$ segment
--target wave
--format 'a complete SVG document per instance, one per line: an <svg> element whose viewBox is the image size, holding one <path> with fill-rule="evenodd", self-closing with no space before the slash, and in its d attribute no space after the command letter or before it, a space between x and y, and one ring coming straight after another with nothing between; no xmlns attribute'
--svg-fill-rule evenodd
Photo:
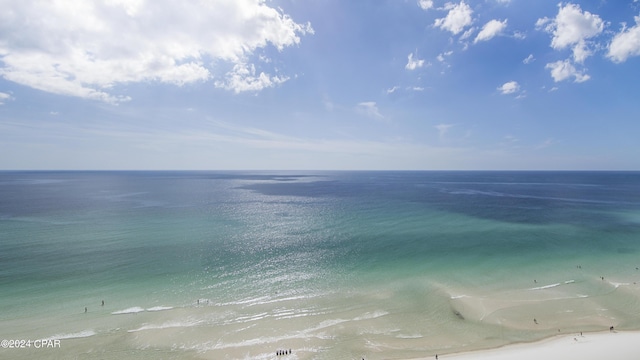
<svg viewBox="0 0 640 360"><path fill-rule="evenodd" d="M450 296L450 299L455 300L455 299L459 299L469 297L466 295L455 295Z"/></svg>
<svg viewBox="0 0 640 360"><path fill-rule="evenodd" d="M269 296L265 296L254 298L245 299L237 301L226 302L222 303L216 303L215 306L226 306L241 305L252 306L269 304L288 301L293 301L298 300L307 299L311 296L302 295L298 296L295 296L279 298L273 298Z"/></svg>
<svg viewBox="0 0 640 360"><path fill-rule="evenodd" d="M131 314L133 314L145 311L145 309L140 307L132 307L122 310L116 311L111 313L112 315Z"/></svg>
<svg viewBox="0 0 640 360"><path fill-rule="evenodd" d="M214 305L219 306L223 306L244 305L252 305L263 304L267 302L265 301L271 298L268 296L263 296L261 297L253 298L249 298L236 301L233 301L221 303L217 303Z"/></svg>
<svg viewBox="0 0 640 360"><path fill-rule="evenodd" d="M554 283L556 284L552 284L539 287L530 288L529 290L542 290L557 287L561 285L561 283Z"/></svg>
<svg viewBox="0 0 640 360"><path fill-rule="evenodd" d="M608 282L617 289L618 288L622 286L629 286L632 284L628 283L622 283L612 282Z"/></svg>
<svg viewBox="0 0 640 360"><path fill-rule="evenodd" d="M93 336L97 334L94 330L85 330L83 331L77 332L75 333L57 334L43 340L60 340L65 339L84 338Z"/></svg>
<svg viewBox="0 0 640 360"><path fill-rule="evenodd" d="M560 286L564 284L570 284L575 283L575 280L568 280L561 283L556 283L548 285L537 287L527 289L533 291L538 290L543 290Z"/></svg>
<svg viewBox="0 0 640 360"><path fill-rule="evenodd" d="M128 332L136 332L148 330L156 330L174 328L182 328L193 327L198 325L203 322L200 320L195 320L191 321L186 321L182 322L178 321L171 321L160 324L147 324L140 327L136 329L128 330Z"/></svg>
<svg viewBox="0 0 640 360"><path fill-rule="evenodd" d="M164 311L173 309L175 307L169 306L156 306L148 308L144 308L137 306L133 307L131 307L123 310L115 311L111 313L112 315L133 314L139 313L144 311L151 312Z"/></svg>
<svg viewBox="0 0 640 360"><path fill-rule="evenodd" d="M147 308L146 311L154 312L155 311L159 311L170 310L174 308L170 306L154 306L156 307Z"/></svg>
<svg viewBox="0 0 640 360"><path fill-rule="evenodd" d="M363 320L373 319L384 316L389 314L389 312L378 310L379 311L370 312L366 313L361 316L357 317L352 320L356 321L360 321Z"/></svg>
<svg viewBox="0 0 640 360"><path fill-rule="evenodd" d="M262 313L243 316L239 316L229 321L228 323L240 323L251 322L261 320L271 316L268 312L264 312Z"/></svg>

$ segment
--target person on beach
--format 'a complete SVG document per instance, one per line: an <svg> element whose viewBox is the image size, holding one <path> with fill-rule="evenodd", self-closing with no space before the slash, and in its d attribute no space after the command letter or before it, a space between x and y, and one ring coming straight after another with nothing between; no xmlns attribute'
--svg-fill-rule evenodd
<svg viewBox="0 0 640 360"><path fill-rule="evenodd" d="M85 314L86 313L87 313L88 310L86 306L84 309Z"/></svg>
<svg viewBox="0 0 640 360"><path fill-rule="evenodd" d="M104 300L101 301L101 306L104 306Z"/></svg>

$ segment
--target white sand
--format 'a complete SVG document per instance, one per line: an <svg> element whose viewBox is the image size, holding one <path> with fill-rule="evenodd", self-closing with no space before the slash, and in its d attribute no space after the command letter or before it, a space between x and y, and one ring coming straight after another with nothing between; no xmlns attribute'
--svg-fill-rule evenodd
<svg viewBox="0 0 640 360"><path fill-rule="evenodd" d="M601 360L605 359L626 360L640 360L640 332L617 332L589 333L577 334L573 336L565 335L534 343L511 345L496 349L459 354L439 355L439 359L446 360L573 360ZM424 360L434 359L436 357L429 357Z"/></svg>

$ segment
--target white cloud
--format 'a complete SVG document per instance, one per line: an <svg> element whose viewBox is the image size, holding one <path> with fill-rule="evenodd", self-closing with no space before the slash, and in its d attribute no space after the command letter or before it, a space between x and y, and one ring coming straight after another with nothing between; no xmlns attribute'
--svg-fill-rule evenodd
<svg viewBox="0 0 640 360"><path fill-rule="evenodd" d="M534 149L539 150L547 148L552 146L558 143L558 141L552 138L548 138L543 142L535 146Z"/></svg>
<svg viewBox="0 0 640 360"><path fill-rule="evenodd" d="M10 100L14 99L13 98L11 95L6 93L0 92L0 105L4 105L5 101Z"/></svg>
<svg viewBox="0 0 640 360"><path fill-rule="evenodd" d="M357 105L356 110L360 113L366 116L379 120L384 118L384 116L380 113L378 108L376 104L376 102L362 102Z"/></svg>
<svg viewBox="0 0 640 360"><path fill-rule="evenodd" d="M91 1L60 0L53 2L4 2L0 18L3 34L0 50L0 75L8 80L48 92L111 102L127 101L128 97L112 93L114 85L137 82L159 82L180 85L212 79L224 74L221 66L234 69L226 76L229 89L237 92L245 89L260 90L260 85L271 86L285 78L266 74L254 76L248 63L257 50L271 46L279 50L299 43L301 35L314 33L310 24L298 24L280 10L269 7L263 0L211 0L206 2L101 0ZM47 19L38 22L32 19Z"/></svg>
<svg viewBox="0 0 640 360"><path fill-rule="evenodd" d="M449 51L442 53L437 56L437 60L441 62L445 62L446 58L444 57L449 56L451 56L453 53L453 51Z"/></svg>
<svg viewBox="0 0 640 360"><path fill-rule="evenodd" d="M439 136L440 138L444 138L444 137L449 130L451 128L455 125L453 124L440 124L433 126L438 130Z"/></svg>
<svg viewBox="0 0 640 360"><path fill-rule="evenodd" d="M575 62L581 63L592 53L586 40L598 35L604 30L604 22L597 14L593 14L587 11L582 11L580 5L570 4L563 5L561 2L558 13L554 19L544 18L538 19L535 26L553 35L551 43L551 47L557 50L564 49L568 47L572 47Z"/></svg>
<svg viewBox="0 0 640 360"><path fill-rule="evenodd" d="M498 87L498 90L504 95L508 94L512 94L520 90L520 85L515 81L509 81Z"/></svg>
<svg viewBox="0 0 640 360"><path fill-rule="evenodd" d="M491 20L484 25L481 30L475 38L474 43L481 41L487 41L491 39L499 34L506 28L507 24L507 20L501 21L493 19L495 20Z"/></svg>
<svg viewBox="0 0 640 360"><path fill-rule="evenodd" d="M330 97L325 96L322 102L326 110L331 112L332 111L334 110L336 106L335 105L329 98Z"/></svg>
<svg viewBox="0 0 640 360"><path fill-rule="evenodd" d="M611 60L618 63L626 61L629 56L640 56L640 16L636 16L635 18L636 25L628 29L624 26L621 32L615 35L609 46L609 49L607 55Z"/></svg>
<svg viewBox="0 0 640 360"><path fill-rule="evenodd" d="M533 63L531 62L535 61L535 59L533 55L534 54L530 54L528 57L523 60L523 63L526 64Z"/></svg>
<svg viewBox="0 0 640 360"><path fill-rule="evenodd" d="M520 40L524 40L526 38L526 34L518 31L515 31L512 36L516 39Z"/></svg>
<svg viewBox="0 0 640 360"><path fill-rule="evenodd" d="M459 38L460 41L465 40L471 37L471 35L478 29L475 27L471 27L462 34Z"/></svg>
<svg viewBox="0 0 640 360"><path fill-rule="evenodd" d="M473 12L469 5L462 1L458 4L447 3L444 8L448 13L446 17L437 19L435 21L434 26L440 28L440 29L449 31L455 35L461 32L466 27L473 23L472 16Z"/></svg>
<svg viewBox="0 0 640 360"><path fill-rule="evenodd" d="M387 94L389 94L393 93L397 90L401 88L398 86L393 86L393 87L386 90Z"/></svg>
<svg viewBox="0 0 640 360"><path fill-rule="evenodd" d="M265 88L273 87L279 84L283 83L289 79L288 77L272 76L261 72L257 76L254 64L236 64L231 72L227 73L225 81L216 81L214 86L234 91L236 93L247 91L259 91Z"/></svg>
<svg viewBox="0 0 640 360"><path fill-rule="evenodd" d="M580 83L589 80L590 76L579 71L573 66L569 60L562 61L558 61L553 63L549 63L544 67L551 70L551 75L555 82L559 82L574 77L574 81Z"/></svg>
<svg viewBox="0 0 640 360"><path fill-rule="evenodd" d="M410 53L408 56L408 62L405 67L405 69L410 70L414 70L423 66L424 66L425 60L421 59L414 59L413 57L414 53Z"/></svg>
<svg viewBox="0 0 640 360"><path fill-rule="evenodd" d="M424 10L427 10L433 8L433 1L431 0L418 0L418 6Z"/></svg>

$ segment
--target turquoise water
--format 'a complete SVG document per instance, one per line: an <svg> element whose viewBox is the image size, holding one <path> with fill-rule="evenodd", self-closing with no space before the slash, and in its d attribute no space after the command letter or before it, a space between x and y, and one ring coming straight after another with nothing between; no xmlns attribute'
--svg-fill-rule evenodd
<svg viewBox="0 0 640 360"><path fill-rule="evenodd" d="M61 339L60 349L0 349L1 358L174 359L272 359L279 349L293 349L288 358L311 359L362 358L407 359L539 339L562 332L597 331L610 327L640 329L640 179L636 172L40 172L0 172L0 339Z"/></svg>

